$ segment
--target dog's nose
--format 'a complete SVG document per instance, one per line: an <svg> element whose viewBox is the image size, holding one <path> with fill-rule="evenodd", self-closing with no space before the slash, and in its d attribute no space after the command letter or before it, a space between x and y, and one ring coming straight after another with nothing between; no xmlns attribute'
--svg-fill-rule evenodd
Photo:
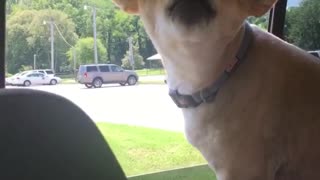
<svg viewBox="0 0 320 180"><path fill-rule="evenodd" d="M167 11L168 16L174 21L177 21L187 26L191 26L199 24L204 22L207 23L215 16L215 12L211 3L209 0L172 0L172 3L168 6Z"/></svg>

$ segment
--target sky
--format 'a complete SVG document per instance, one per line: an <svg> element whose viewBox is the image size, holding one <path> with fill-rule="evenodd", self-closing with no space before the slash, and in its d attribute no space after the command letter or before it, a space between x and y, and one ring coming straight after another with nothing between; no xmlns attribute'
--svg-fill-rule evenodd
<svg viewBox="0 0 320 180"><path fill-rule="evenodd" d="M288 7L296 6L300 5L298 4L303 0L288 0Z"/></svg>

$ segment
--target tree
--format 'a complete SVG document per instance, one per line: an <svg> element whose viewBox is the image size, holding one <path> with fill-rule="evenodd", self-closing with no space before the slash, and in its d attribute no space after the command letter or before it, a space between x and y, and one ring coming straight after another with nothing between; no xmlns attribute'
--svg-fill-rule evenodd
<svg viewBox="0 0 320 180"><path fill-rule="evenodd" d="M266 14L260 17L250 17L247 19L249 23L254 24L263 29L266 30L268 29L269 15L269 13L266 13Z"/></svg>
<svg viewBox="0 0 320 180"><path fill-rule="evenodd" d="M143 60L143 57L139 54L138 47L136 46L133 47L134 59L134 69L143 69L145 64ZM128 51L127 51L125 56L122 60L122 67L126 69L130 69L132 68L131 64L129 60L129 56L130 52Z"/></svg>
<svg viewBox="0 0 320 180"><path fill-rule="evenodd" d="M11 26L23 26L14 34L11 32L13 38L7 41L11 43L10 49L14 49L10 53L8 68L13 72L17 71L22 65L31 65L33 60L33 55L36 51L39 62L36 66L47 68L50 61L50 56L49 27L42 24L42 21L48 18L48 15L54 14L55 18L63 14L65 18L58 26L63 32L64 36L71 45L74 46L78 38L82 38L93 37L92 18L92 14L91 9L85 10L84 5L97 6L97 35L106 50L106 57L105 61L120 65L122 64L122 59L125 55L128 48L127 37L132 37L137 44L138 52L144 59L156 53L156 51L152 43L144 29L140 17L128 15L117 8L111 1L101 0L7 0L8 6L8 20L13 18L24 12L35 12L30 16L26 15L25 18L33 17L29 21L25 22L21 21L15 21ZM70 52L66 57L66 51L70 50L70 46L66 45L56 30L56 38L55 47L56 45L55 58L57 59L56 70L60 70L72 66L70 59ZM11 42L15 37L19 37L19 41ZM30 25L34 18L38 19L34 23L31 27ZM11 27L9 31L15 31ZM13 51L20 53L12 54ZM71 21L73 24L66 23ZM18 62L12 62L16 60Z"/></svg>
<svg viewBox="0 0 320 180"><path fill-rule="evenodd" d="M90 37L88 38L83 38L79 39L75 46L76 56L77 62L76 66L78 67L79 65L86 64L93 64L94 62L94 39ZM98 53L98 57L99 63L108 63L107 58L107 54L106 49L103 44L102 44L100 39L98 39L97 42ZM73 63L74 53L73 55L73 50L72 48L67 52L68 58L70 63Z"/></svg>
<svg viewBox="0 0 320 180"><path fill-rule="evenodd" d="M7 44L8 48L7 53L8 72L15 73L20 69L22 65L33 65L33 58L35 53L37 56L37 67L42 68L50 68L51 57L50 56L51 52L50 33L49 25L44 25L43 22L53 20L55 25L55 35L54 33L55 41L55 57L56 67L59 67L67 61L66 53L69 46L66 42L74 44L77 38L75 32L75 26L73 22L67 15L60 11L54 10L23 10L15 13L10 16L7 22Z"/></svg>
<svg viewBox="0 0 320 180"><path fill-rule="evenodd" d="M290 8L287 12L286 24L285 31L286 36L288 41L306 50L311 50L320 49L320 23L319 19L320 9L320 0L303 0L299 7Z"/></svg>

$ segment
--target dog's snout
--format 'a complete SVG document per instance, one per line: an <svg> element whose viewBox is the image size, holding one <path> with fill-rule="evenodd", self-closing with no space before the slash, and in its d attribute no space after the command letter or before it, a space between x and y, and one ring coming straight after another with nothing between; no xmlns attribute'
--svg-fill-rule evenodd
<svg viewBox="0 0 320 180"><path fill-rule="evenodd" d="M204 22L207 23L215 16L215 11L210 1L208 0L173 0L171 4L168 6L167 11L168 16L174 21L177 21L187 26L191 26L199 24Z"/></svg>

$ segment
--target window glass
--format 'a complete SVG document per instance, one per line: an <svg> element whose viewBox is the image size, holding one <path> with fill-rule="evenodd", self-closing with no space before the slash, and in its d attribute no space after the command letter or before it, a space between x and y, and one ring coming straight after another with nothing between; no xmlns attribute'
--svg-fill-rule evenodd
<svg viewBox="0 0 320 180"><path fill-rule="evenodd" d="M27 75L27 77L36 77L38 75L36 74L31 74Z"/></svg>
<svg viewBox="0 0 320 180"><path fill-rule="evenodd" d="M98 71L97 66L87 66L87 72L97 72Z"/></svg>
<svg viewBox="0 0 320 180"><path fill-rule="evenodd" d="M84 73L86 68L84 67L86 66L80 66L79 71L79 73Z"/></svg>
<svg viewBox="0 0 320 180"><path fill-rule="evenodd" d="M110 72L109 67L110 66L99 66L100 71L103 72Z"/></svg>
<svg viewBox="0 0 320 180"><path fill-rule="evenodd" d="M118 66L111 66L112 72L121 72L122 70L122 68Z"/></svg>
<svg viewBox="0 0 320 180"><path fill-rule="evenodd" d="M182 112L176 107L167 93L168 89L165 83L166 75L160 59L150 61L146 60L158 53L154 47L151 40L147 34L139 17L130 15L122 11L109 0L5 0L7 4L6 25L6 77L10 77L14 74L24 72L25 76L42 71L46 74L56 74L58 85L42 85L24 87L48 92L59 95L70 100L84 111L99 128L123 166L125 173L130 176L184 167L188 167L192 165L206 163L198 152L187 143L183 135L184 126ZM163 159L173 159L175 163L163 163ZM15 84L7 84L7 89L16 88ZM127 73L120 73L123 69L135 70ZM110 71L117 73L94 73ZM260 23L261 20L252 19L252 21ZM132 87L140 83L145 85ZM180 144L178 148L174 144ZM50 77L45 80L52 80ZM133 74L136 78L131 78Z"/></svg>
<svg viewBox="0 0 320 180"><path fill-rule="evenodd" d="M285 40L311 53L313 50L313 55L317 56L320 49L320 0L288 0L288 6L286 15L285 28Z"/></svg>
<svg viewBox="0 0 320 180"><path fill-rule="evenodd" d="M53 71L49 70L46 70L46 72L49 76L50 75L54 74Z"/></svg>
<svg viewBox="0 0 320 180"><path fill-rule="evenodd" d="M269 21L269 17L270 13L269 12L260 17L250 17L246 20L251 24L254 24L261 28L262 30L267 31L268 29Z"/></svg>

